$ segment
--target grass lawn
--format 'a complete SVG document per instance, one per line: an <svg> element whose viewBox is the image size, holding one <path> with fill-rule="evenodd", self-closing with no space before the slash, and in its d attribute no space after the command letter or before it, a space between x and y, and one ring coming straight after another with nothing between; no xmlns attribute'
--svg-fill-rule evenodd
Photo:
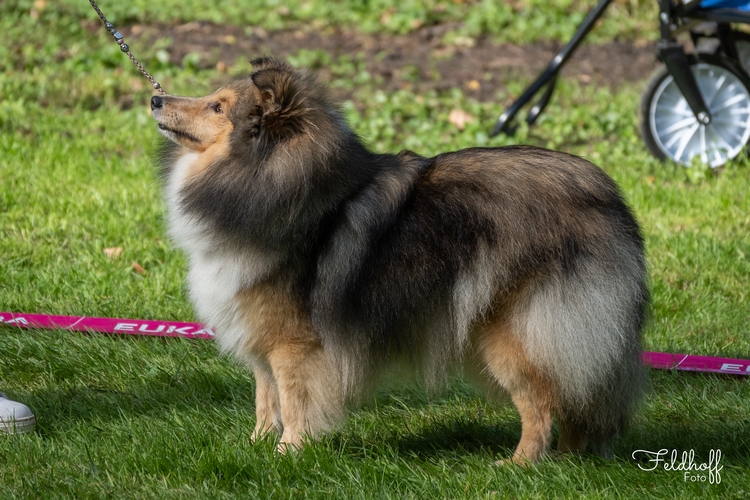
<svg viewBox="0 0 750 500"><path fill-rule="evenodd" d="M613 462L591 457L551 460L529 468L492 466L495 459L510 455L521 433L516 411L488 403L458 379L443 393L429 396L409 387L379 394L340 431L294 454L278 457L271 442L251 444L248 438L254 424L253 377L205 341L119 337L51 331L24 331L0 327L0 391L31 406L38 419L33 435L0 438L0 498L505 498L750 498L750 379L653 371L649 393L629 432L617 440ZM152 158L159 136L147 110L151 90L102 28L88 29L96 17L85 0L19 1L0 5L0 311L192 321L193 317L183 286L185 261L164 236L164 208ZM350 123L376 151L414 150L426 155L469 146L526 143L561 149L592 159L618 181L645 231L654 305L644 339L647 349L750 359L750 160L739 159L717 173L659 163L649 156L637 133L637 107L646 81L610 90L563 79L552 103L535 128L521 127L515 137L487 138L501 105L469 100L460 89L416 95L407 89L386 93L360 73L355 86L347 69L351 59L331 56L332 86L347 89L352 98L344 104ZM487 34L504 41L565 40L595 1L371 0L366 2L318 0L235 2L162 1L156 2L99 3L116 23L210 21L231 24L264 24L268 30L308 25L315 30L343 26L367 32L405 33L428 24L450 23L456 36ZM682 471L641 470L650 466L631 457L638 450L695 450L697 464L707 462L710 450L721 450L721 484L687 478ZM619 0L592 42L611 36L636 42L656 37L655 2ZM218 72L161 62L157 47L133 46L133 51L170 93L194 95L211 86ZM461 132L447 120L451 109L462 109L476 118ZM528 80L507 83L516 96ZM108 258L104 249L122 247L119 258ZM239 60L229 74L248 70Z"/></svg>

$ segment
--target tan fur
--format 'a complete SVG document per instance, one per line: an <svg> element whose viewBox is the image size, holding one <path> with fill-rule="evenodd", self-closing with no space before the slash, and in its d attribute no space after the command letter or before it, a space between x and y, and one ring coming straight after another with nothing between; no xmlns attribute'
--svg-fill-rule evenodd
<svg viewBox="0 0 750 500"><path fill-rule="evenodd" d="M237 101L237 97L234 92L227 90L220 90L215 93L205 97L193 98L166 96L161 99L169 101L169 110L159 117L160 125L171 131L180 132L169 138L189 149L203 153L219 143L226 144L229 135L233 129L233 123L227 118L226 113ZM221 153L217 150L208 155L208 159L196 168L209 164L210 159L222 156L227 150L223 149Z"/></svg>
<svg viewBox="0 0 750 500"><path fill-rule="evenodd" d="M191 181L204 175L209 166L218 159L225 157L228 151L229 146L228 141L228 135L231 130L231 128L217 138L215 142L202 151L198 159L191 165L186 174L186 181Z"/></svg>
<svg viewBox="0 0 750 500"><path fill-rule="evenodd" d="M256 425L251 438L254 442L269 433L281 435L283 428L282 422L278 388L270 366L266 363L257 362L254 371L256 386L255 402L256 406Z"/></svg>
<svg viewBox="0 0 750 500"><path fill-rule="evenodd" d="M486 370L494 382L504 389L510 396L520 415L522 426L522 435L512 458L512 462L538 461L548 449L551 438L554 408L558 406L551 383L529 358L520 340L504 316L505 307L493 313L487 322L479 326L475 339L476 350Z"/></svg>
<svg viewBox="0 0 750 500"><path fill-rule="evenodd" d="M287 446L300 446L305 437L318 437L322 434L333 429L345 416L344 404L330 364L326 358L318 336L314 333L309 317L284 282L268 281L243 291L237 297L241 311L247 322L249 331L253 332L241 349L241 354L253 365L258 385L256 400L260 402L256 405L257 422L254 434L256 438L269 431L282 431L279 449L284 452Z"/></svg>

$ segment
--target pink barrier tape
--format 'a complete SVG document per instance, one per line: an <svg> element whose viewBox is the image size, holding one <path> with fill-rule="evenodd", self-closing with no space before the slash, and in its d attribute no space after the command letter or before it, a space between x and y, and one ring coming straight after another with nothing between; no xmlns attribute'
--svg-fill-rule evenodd
<svg viewBox="0 0 750 500"><path fill-rule="evenodd" d="M48 329L57 329L77 331L122 334L209 339L214 338L214 331L199 324L193 323L152 320L142 320L69 316L60 316L37 314L13 313L0 312L0 324L25 328Z"/></svg>
<svg viewBox="0 0 750 500"><path fill-rule="evenodd" d="M673 369L685 371L692 371L744 375L750 375L750 360L683 354L676 354L652 352L643 352L642 357L645 364L653 368L662 369Z"/></svg>
<svg viewBox="0 0 750 500"><path fill-rule="evenodd" d="M210 339L214 337L214 332L203 325L195 323L149 320L143 320L50 315L0 312L0 325L5 325L23 328L50 329L121 334ZM642 356L643 362L651 368L744 375L750 375L750 360L683 354L677 354L654 352L643 352Z"/></svg>

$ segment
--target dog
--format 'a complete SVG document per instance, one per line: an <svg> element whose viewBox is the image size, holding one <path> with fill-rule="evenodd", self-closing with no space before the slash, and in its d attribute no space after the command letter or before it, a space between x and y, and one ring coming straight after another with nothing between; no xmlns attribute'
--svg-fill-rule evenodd
<svg viewBox="0 0 750 500"><path fill-rule="evenodd" d="M189 257L188 290L198 318L214 327L219 347L254 371L257 422L251 439L276 432L282 452L335 429L382 377L405 365L414 371L427 388L438 387L458 368L493 394L509 395L520 415L523 430L511 462L537 462L550 450L555 419L558 423L560 452L612 454L613 437L624 429L642 397L645 376L640 357L642 332L649 301L643 239L637 222L612 179L592 163L573 155L527 146L467 149L427 158L405 150L397 155L372 153L346 124L324 85L312 75L271 57L252 60L253 72L205 97L153 96L152 115L167 140L159 158L167 205L169 235Z"/></svg>

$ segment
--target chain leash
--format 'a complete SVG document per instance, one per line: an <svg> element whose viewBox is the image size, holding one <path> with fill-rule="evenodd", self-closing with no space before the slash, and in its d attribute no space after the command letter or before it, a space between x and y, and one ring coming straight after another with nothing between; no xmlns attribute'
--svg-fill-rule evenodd
<svg viewBox="0 0 750 500"><path fill-rule="evenodd" d="M125 53L145 77L150 81L154 88L159 91L162 95L166 95L166 93L159 83L157 82L143 66L131 53L128 44L124 42L123 35L118 31L116 31L114 25L107 20L103 13L94 0L89 0L91 5L94 9L104 24L107 31L112 34L116 41L120 46L121 51Z"/></svg>

